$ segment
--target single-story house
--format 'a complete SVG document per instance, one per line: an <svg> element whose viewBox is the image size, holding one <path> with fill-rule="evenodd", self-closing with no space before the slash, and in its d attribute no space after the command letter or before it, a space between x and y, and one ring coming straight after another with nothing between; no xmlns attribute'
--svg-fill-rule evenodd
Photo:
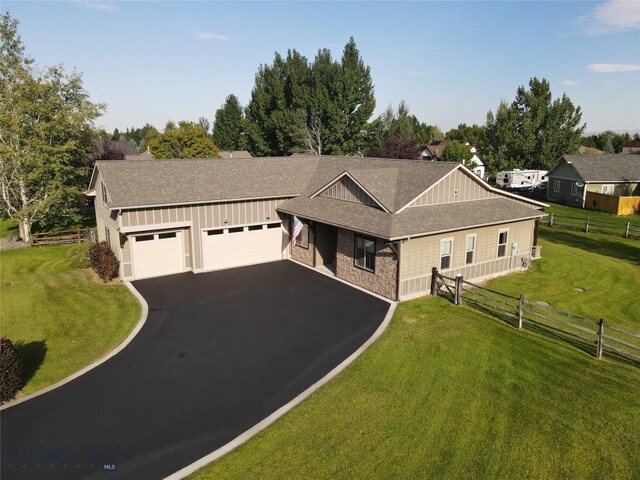
<svg viewBox="0 0 640 480"><path fill-rule="evenodd" d="M623 153L629 153L640 154L640 138L635 138L623 145L622 152Z"/></svg>
<svg viewBox="0 0 640 480"><path fill-rule="evenodd" d="M604 197L631 197L640 195L640 155L613 154L603 155L564 155L552 169L547 174L548 179L547 198L552 201L578 207L598 209L600 203L604 204L608 199Z"/></svg>
<svg viewBox="0 0 640 480"><path fill-rule="evenodd" d="M89 195L94 195L99 239L109 242L121 263L121 278L130 280L189 271L196 273L284 259L331 271L335 276L393 300L428 294L432 268L478 280L526 268L537 251L537 224L545 204L496 189L459 163L304 155L272 158L97 162L91 179ZM293 242L292 233L299 221L303 225Z"/></svg>
<svg viewBox="0 0 640 480"><path fill-rule="evenodd" d="M420 153L419 160L435 161L440 159L444 150L453 141L447 140L438 140L426 145L420 145L419 148ZM461 143L468 147L472 155L470 162L474 164L473 172L481 178L486 180L486 169L484 164L478 155L477 148L469 142L465 141Z"/></svg>

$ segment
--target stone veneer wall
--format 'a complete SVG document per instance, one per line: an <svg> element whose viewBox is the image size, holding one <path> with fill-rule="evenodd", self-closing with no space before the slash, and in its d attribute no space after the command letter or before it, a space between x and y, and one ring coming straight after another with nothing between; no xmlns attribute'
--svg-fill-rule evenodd
<svg viewBox="0 0 640 480"><path fill-rule="evenodd" d="M370 272L354 265L354 233L348 230L338 229L336 267L336 273L337 277L395 301L397 294L397 280L398 264L396 254L378 238L376 241L375 272Z"/></svg>
<svg viewBox="0 0 640 480"><path fill-rule="evenodd" d="M301 247L292 243L291 248L291 258L314 268L314 265L315 235L311 224L308 221L309 229L309 244L308 248ZM289 223L292 224L291 220Z"/></svg>

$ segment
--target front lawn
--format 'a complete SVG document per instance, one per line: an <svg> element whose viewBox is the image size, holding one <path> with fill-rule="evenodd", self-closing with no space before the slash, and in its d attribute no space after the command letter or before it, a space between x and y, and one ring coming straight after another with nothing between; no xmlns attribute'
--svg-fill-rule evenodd
<svg viewBox="0 0 640 480"><path fill-rule="evenodd" d="M640 469L640 369L603 360L599 361L579 351L511 327L463 307L457 307L442 299L426 298L400 304L386 334L334 381L246 444L193 475L190 479L276 479L309 478L319 479L422 478L431 479L510 478L634 478Z"/></svg>
<svg viewBox="0 0 640 480"><path fill-rule="evenodd" d="M628 222L630 222L632 227L637 231L640 231L640 215L620 216L598 211L573 207L544 201L550 205L544 211L549 214L553 213L558 223L562 224L566 223L570 226L574 226L583 229L588 217L592 223L592 228L619 233L620 234L624 233ZM549 221L548 217L545 221Z"/></svg>
<svg viewBox="0 0 640 480"><path fill-rule="evenodd" d="M64 378L101 357L118 345L129 333L140 318L140 305L123 284L98 284L89 270L82 270L71 267L67 255L69 247L50 246L6 251L1 252L0 279L1 300L0 305L1 333L17 343L25 364L25 377L27 381L22 393L32 393Z"/></svg>
<svg viewBox="0 0 640 480"><path fill-rule="evenodd" d="M302 478L326 479L415 478L435 479L490 478L512 479L585 478L638 478L640 464L640 369L605 359L599 360L566 344L556 343L527 331L521 331L465 307L457 307L442 298L424 298L400 304L386 333L358 360L324 388L241 447L192 475L190 479L279 479ZM552 304L617 319L619 324L637 327L640 284L640 252L638 243L614 238L545 230L542 234L543 260L535 261L533 271L493 281L492 287L526 291L534 298L548 298ZM585 288L580 297L572 297L574 284Z"/></svg>

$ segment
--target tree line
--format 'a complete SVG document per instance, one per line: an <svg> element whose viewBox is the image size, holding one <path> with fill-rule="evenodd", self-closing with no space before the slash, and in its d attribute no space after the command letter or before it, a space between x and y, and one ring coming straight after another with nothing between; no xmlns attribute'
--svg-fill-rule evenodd
<svg viewBox="0 0 640 480"><path fill-rule="evenodd" d="M320 49L311 61L295 50L289 50L285 56L276 53L272 63L259 66L249 103L244 108L234 94L229 94L224 103L215 113L213 125L203 116L196 121L167 122L162 133L151 124L110 133L96 129L94 122L105 110L105 105L92 102L79 74L65 72L62 67L39 68L27 54L18 32L18 22L7 13L3 13L0 25L0 171L1 215L19 220L21 237L28 240L32 226L37 223L46 228L73 222L94 162L99 159L123 158L124 154L112 141L131 141L142 151L149 149L156 158L209 158L218 156L219 150L248 150L255 156L276 156L303 153L400 158L418 158L421 147L435 140L448 139L459 143L447 149L445 159L466 162L471 155L458 144L466 140L475 145L489 172L517 167L549 169L562 154L576 152L581 144L605 151L618 152L630 137L609 132L583 137L582 111L566 95L553 99L548 80L531 78L527 87L520 85L512 102L501 101L495 112L488 112L485 125L461 125L444 133L437 126L420 121L403 101L395 109L390 106L377 118L371 119L376 103L370 68L364 61L352 37L344 47L340 58L334 58L328 49Z"/></svg>

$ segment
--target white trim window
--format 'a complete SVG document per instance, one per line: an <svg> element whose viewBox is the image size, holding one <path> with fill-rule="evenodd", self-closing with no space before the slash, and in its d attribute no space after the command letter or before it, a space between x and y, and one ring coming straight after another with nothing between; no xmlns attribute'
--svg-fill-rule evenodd
<svg viewBox="0 0 640 480"><path fill-rule="evenodd" d="M309 228L307 224L303 222L303 225L301 230L299 234L296 238L295 241L295 245L296 245L303 248L309 248Z"/></svg>
<svg viewBox="0 0 640 480"><path fill-rule="evenodd" d="M498 237L497 256L498 258L506 256L506 250L507 246L509 229L503 229L499 230Z"/></svg>
<svg viewBox="0 0 640 480"><path fill-rule="evenodd" d="M355 236L354 247L355 245L354 260L355 266L369 271L374 272L375 268L376 244L376 240L370 238Z"/></svg>
<svg viewBox="0 0 640 480"><path fill-rule="evenodd" d="M577 183L572 183L571 186L571 195L576 196L578 195L578 187Z"/></svg>
<svg viewBox="0 0 640 480"><path fill-rule="evenodd" d="M466 243L465 264L468 265L473 264L475 261L476 236L477 234L466 235Z"/></svg>
<svg viewBox="0 0 640 480"><path fill-rule="evenodd" d="M105 240L111 247L111 242L110 231L108 227L106 225L105 228Z"/></svg>
<svg viewBox="0 0 640 480"><path fill-rule="evenodd" d="M106 187L106 186L102 180L101 182L101 192L103 204L107 204L108 198Z"/></svg>
<svg viewBox="0 0 640 480"><path fill-rule="evenodd" d="M601 193L604 194L609 195L613 195L614 191L614 185L610 184L603 184L601 188Z"/></svg>
<svg viewBox="0 0 640 480"><path fill-rule="evenodd" d="M440 257L440 269L444 270L448 269L452 267L453 240L453 239L450 238L441 240Z"/></svg>
<svg viewBox="0 0 640 480"><path fill-rule="evenodd" d="M557 193L560 191L560 180L554 180L554 185L553 190L556 194Z"/></svg>

